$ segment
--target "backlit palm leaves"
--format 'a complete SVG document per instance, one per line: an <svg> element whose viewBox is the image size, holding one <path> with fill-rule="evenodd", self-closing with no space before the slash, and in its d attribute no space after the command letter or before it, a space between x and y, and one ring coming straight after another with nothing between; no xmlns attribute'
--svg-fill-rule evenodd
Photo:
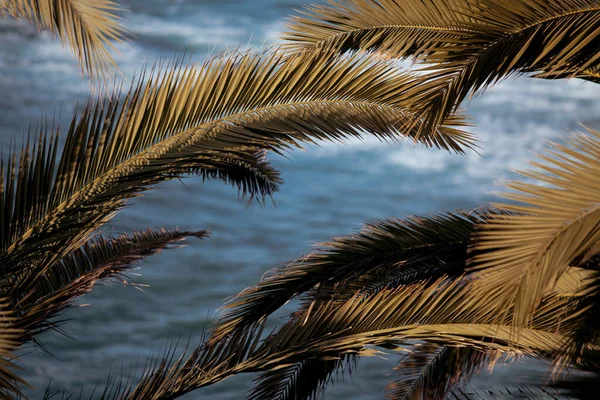
<svg viewBox="0 0 600 400"><path fill-rule="evenodd" d="M600 134L590 130L588 135L574 136L567 142L569 146L555 145L552 152L547 156L540 157L544 164L537 162L531 164L540 170L523 172L523 175L544 182L544 186L519 182L511 182L506 186L516 191L503 196L520 203L497 206L514 214L497 215L490 219L479 234L479 242L475 247L480 250L488 250L472 259L483 276L482 285L488 285L488 289L501 286L508 302L506 306L515 308L519 324L526 323L529 314L537 302L554 284L569 266L582 266L598 253L598 230L600 195L600 184L595 177L600 168ZM506 288L515 288L511 292Z"/></svg>
<svg viewBox="0 0 600 400"><path fill-rule="evenodd" d="M116 66L110 54L110 49L115 50L110 41L121 42L124 38L124 32L115 13L118 9L117 4L111 0L0 0L0 14L7 14L32 21L41 29L46 29L59 37L63 43L68 43L77 58L81 63L82 72L85 69L91 77L106 77Z"/></svg>
<svg viewBox="0 0 600 400"><path fill-rule="evenodd" d="M592 80L597 79L600 38L600 3L596 0L523 0L504 2L493 0L433 0L413 1L375 0L332 1L329 6L311 7L304 16L293 19L290 24L290 32L284 37L291 42L287 47L293 51L318 48L329 48L339 52L352 51L382 52L389 58L411 58L422 65L428 83L422 87L432 95L422 106L422 111L433 121L438 121L457 107L469 94L484 88L502 78L518 72L537 72L540 77L552 78L567 77L588 77Z"/></svg>
<svg viewBox="0 0 600 400"><path fill-rule="evenodd" d="M421 142L459 151L462 145L468 145L469 135L444 124L432 132L424 132L417 119L404 109L405 95L399 88L412 78L399 74L385 63L374 64L359 57L336 59L309 52L283 61L277 53L216 58L199 67L172 68L156 72L133 86L123 101L113 98L103 102L92 102L72 122L62 154L58 155L57 140L40 137L37 148L23 150L19 163L15 159L4 171L5 181L0 190L3 208L0 272L11 276L13 290L25 293L35 287L35 281L53 265L81 245L88 235L105 222L126 200L153 184L191 172L227 179L255 194L270 195L276 187L279 177L255 154L259 149L285 150L304 141L337 140L367 132L384 139L393 139L399 135L418 136ZM447 121L449 125L460 125L462 120L452 117Z"/></svg>
<svg viewBox="0 0 600 400"><path fill-rule="evenodd" d="M22 330L15 326L15 318L14 313L10 308L6 299L0 300L0 398L7 399L14 399L21 392L20 385L26 385L26 382L13 372L15 368L11 361L11 353L16 349L19 344L19 338L22 334Z"/></svg>
<svg viewBox="0 0 600 400"><path fill-rule="evenodd" d="M387 62L374 63L363 56L339 57L312 52L286 57L275 50L254 54L236 54L214 58L201 65L182 66L178 63L157 68L137 81L123 98L116 95L102 101L91 101L73 118L62 151L58 146L58 134L41 132L34 145L26 144L18 159L15 153L0 167L3 178L0 184L0 276L3 294L10 297L19 317L17 325L25 330L20 342L30 339L38 332L52 326L47 320L69 305L73 298L87 292L97 279L121 273L136 259L165 247L190 233L149 233L131 238L103 239L89 245L90 236L132 197L162 181L193 173L209 178L218 178L236 185L242 192L261 199L277 191L281 179L265 160L265 150L284 152L305 142L336 140L370 134L384 140L395 140L404 136L411 137L426 145L457 151L471 144L470 135L455 128L465 123L454 115L431 131L409 109L412 92L402 89L419 77L399 73Z"/></svg>
<svg viewBox="0 0 600 400"><path fill-rule="evenodd" d="M90 100L73 119L61 149L57 130L41 132L17 154L13 151L0 167L0 288L15 316L5 318L7 337L1 356L57 323L50 320L102 278L119 277L137 260L180 242L186 236L204 237L206 232L150 231L113 238L91 237L126 201L161 182L188 174L220 179L261 200L277 191L282 179L265 158L266 151L282 152L319 140L339 141L368 134L386 141L406 137L423 144L457 152L474 145L472 136L458 129L466 123L455 109L467 96L513 73L534 73L541 78L583 77L597 82L600 54L600 5L597 0L523 0L504 2L489 0L351 0L312 8L305 17L294 19L283 50L219 56L200 65L185 65L178 60L143 74L122 97L118 92L102 100ZM552 187L513 182L511 199L526 203L370 224L358 234L326 243L312 254L272 271L264 280L233 298L202 344L187 354L176 358L173 352L148 364L138 384L118 381L100 396L105 399L170 399L243 372L261 372L250 398L314 398L334 375L363 356L388 352L409 355L399 363L397 377L387 388L393 398L440 398L479 367L502 355L525 354L599 371L600 261L600 188L595 180L600 172L600 134L592 131L556 148L541 172L525 174ZM108 39L121 40L122 33L111 13L117 9L111 2L63 1L4 1L0 11L32 20L69 41L91 74L106 74ZM292 298L300 298L300 307L283 325L262 337L266 318ZM395 62L369 57L376 51L391 59L410 58L420 64L416 74L403 73ZM7 368L0 368L0 390L17 392L17 377Z"/></svg>

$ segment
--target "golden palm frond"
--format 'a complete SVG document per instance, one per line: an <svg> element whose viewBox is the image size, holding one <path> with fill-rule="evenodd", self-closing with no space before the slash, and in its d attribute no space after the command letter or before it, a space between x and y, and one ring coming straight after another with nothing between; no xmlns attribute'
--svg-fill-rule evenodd
<svg viewBox="0 0 600 400"><path fill-rule="evenodd" d="M313 348L317 357L317 346L322 352L319 357L355 351L359 352L363 345L393 345L399 341L422 340L444 344L470 345L483 350L488 349L522 352L546 357L557 353L572 325L572 317L567 314L574 307L570 301L556 296L548 296L537 309L530 329L511 327L512 316L508 315L501 321L497 321L495 303L482 304L471 294L472 282L460 279L451 281L442 279L433 284L415 284L381 291L367 298L360 292L344 304L334 301L319 303L308 315L295 314L292 320L267 338L254 356L272 357L286 348L290 358L296 356L309 357L313 355L297 350L304 347ZM514 335L515 328L525 336Z"/></svg>
<svg viewBox="0 0 600 400"><path fill-rule="evenodd" d="M15 350L18 345L18 340L22 333L20 329L15 326L15 318L14 313L10 308L8 299L0 299L0 398L9 400L17 398L20 394L20 385L28 385L25 381L12 371L16 368L11 361L11 353Z"/></svg>
<svg viewBox="0 0 600 400"><path fill-rule="evenodd" d="M485 352L468 347L442 346L430 343L424 343L413 346L397 366L393 369L397 371L397 378L387 386L387 398L398 400L444 400L449 393L453 390L469 381L472 376L477 373L485 366L494 362L500 356L501 352Z"/></svg>
<svg viewBox="0 0 600 400"><path fill-rule="evenodd" d="M283 151L304 142L320 140L342 140L347 137L371 134L379 138L393 140L401 136L416 137L419 142L458 151L470 143L470 135L452 127L464 123L459 117L450 117L445 124L424 133L413 113L406 110L406 94L402 90L403 84L414 81L414 77L403 75L387 62L374 62L360 56L337 58L314 52L284 58L280 52L267 52L220 57L207 61L204 65L183 67L180 63L155 70L147 79L139 78L122 101L114 97L107 102L90 102L79 116L74 116L61 156L57 156L57 139L40 136L37 152L26 147L17 166L16 157L1 171L5 179L0 190L3 205L0 268L3 274L18 273L13 289L23 294L33 288L35 279L61 259L76 249L129 198L156 183L187 173L218 168L221 174L224 159L229 166L231 157L244 157L261 149ZM256 183L249 190L259 189L262 195L270 195L273 187Z"/></svg>
<svg viewBox="0 0 600 400"><path fill-rule="evenodd" d="M35 22L40 29L48 29L53 35L57 35L63 43L68 43L81 65L82 71L86 70L92 78L108 76L111 69L117 68L109 50L116 50L110 41L123 42L125 33L119 22L119 18L115 13L120 10L113 0L1 0L0 5L0 13L8 14L18 18L22 18Z"/></svg>
<svg viewBox="0 0 600 400"><path fill-rule="evenodd" d="M113 238L98 237L85 243L82 247L73 252L49 269L36 282L36 286L32 292L24 294L22 298L12 299L16 303L20 314L15 323L24 333L18 338L21 344L40 332L57 327L57 322L50 322L50 319L72 305L74 299L89 292L98 281L112 278L128 284L124 273L136 262L151 255L181 244L186 237L205 238L209 233L205 231L170 231L162 229L157 231L148 229L131 235L123 235Z"/></svg>
<svg viewBox="0 0 600 400"><path fill-rule="evenodd" d="M330 7L314 7L308 12L308 16L294 19L286 38L291 41L291 50L311 48L330 48L340 52L351 50L383 51L387 57L412 57L422 64L432 64L425 67L427 86L438 96L423 106L422 111L433 124L448 115L469 95L514 73L539 72L541 77L551 78L583 76L594 80L600 59L600 4L595 0L522 0L500 3L495 0L456 0L448 1L434 0L398 2L391 0L353 0L343 4L334 1Z"/></svg>
<svg viewBox="0 0 600 400"><path fill-rule="evenodd" d="M197 348L187 357L182 356L170 363L171 356L153 362L138 385L134 388L123 385L108 398L123 399L146 399L175 398L200 387L212 384L239 373L268 371L291 367L310 359L335 360L346 354L364 356L380 354L373 346L402 350L402 346L424 341L446 345L466 346L483 351L499 351L510 354L523 354L549 358L555 357L566 339L565 335L571 327L571 318L567 317L574 306L566 299L554 296L547 297L538 308L530 328L514 328L509 315L500 324L490 312L498 311L489 304L481 304L471 294L471 282L459 279L451 282L442 279L433 284L415 284L384 290L366 298L360 293L345 303L333 301L321 303L307 315L295 314L290 321L260 342L264 321L234 332L225 339L212 344L206 343ZM589 345L585 350L589 355L598 358L598 347Z"/></svg>
<svg viewBox="0 0 600 400"><path fill-rule="evenodd" d="M600 134L590 130L588 135L574 136L566 142L569 146L554 144L548 155L540 156L540 161L547 163L532 162L540 171L520 172L524 176L538 180L540 184L509 182L506 186L516 192L504 194L505 198L519 202L515 204L500 204L498 208L515 214L495 215L482 225L475 247L479 252L472 261L481 278L475 288L483 301L489 297L499 302L499 309L514 310L516 325L525 326L538 303L570 266L582 266L597 253L600 235L600 183L597 178L600 171Z"/></svg>
<svg viewBox="0 0 600 400"><path fill-rule="evenodd" d="M372 292L387 286L413 283L421 280L436 279L443 275L463 275L467 259L467 248L477 223L483 220L487 211L474 211L470 213L459 212L422 217L412 217L405 220L391 219L367 225L358 234L334 239L330 242L321 244L315 252L285 266L273 270L260 282L236 295L224 308L225 312L214 329L214 339L218 340L235 330L264 318L293 298L316 287L314 295L326 299L333 298L345 302L359 290Z"/></svg>
<svg viewBox="0 0 600 400"><path fill-rule="evenodd" d="M284 48L291 52L317 48L329 48L341 53L349 51L375 51L391 58L418 57L426 54L438 47L447 44L450 40L461 38L461 32L468 30L463 24L473 20L468 15L455 11L465 6L465 0L434 0L416 1L412 0L400 2L392 0L329 0L326 5L318 5L308 6L301 16L292 17L288 24L289 32L284 33L283 37L288 43L284 44Z"/></svg>

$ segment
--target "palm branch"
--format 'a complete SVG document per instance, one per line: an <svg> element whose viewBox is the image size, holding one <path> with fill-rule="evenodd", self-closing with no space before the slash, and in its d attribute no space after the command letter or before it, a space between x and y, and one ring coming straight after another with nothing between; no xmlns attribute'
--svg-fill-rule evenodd
<svg viewBox="0 0 600 400"><path fill-rule="evenodd" d="M0 4L0 14L8 14L18 18L22 18L36 23L39 29L48 29L53 35L57 35L63 43L68 43L81 65L82 73L85 69L92 78L101 77L107 77L111 69L117 68L109 50L116 50L110 41L122 42L124 38L124 32L115 13L119 9L114 1L110 0L3 0Z"/></svg>
<svg viewBox="0 0 600 400"><path fill-rule="evenodd" d="M468 347L441 346L429 343L425 343L410 350L395 369L397 373L397 378L387 386L387 398L401 400L413 400L420 399L443 400L453 390L467 382L473 374L478 373L482 367L493 362L502 353L496 352L485 352Z"/></svg>
<svg viewBox="0 0 600 400"><path fill-rule="evenodd" d="M283 39L287 41L284 45L287 50L293 52L316 48L331 48L338 52L359 51L377 52L391 58L419 57L428 53L452 40L460 39L462 32L468 30L463 24L471 20L467 14L455 11L466 5L464 0L441 1L437 0L417 1L412 0L401 2L390 0L328 0L326 5L315 5L307 6L301 15L292 17L287 26L289 31L284 33Z"/></svg>
<svg viewBox="0 0 600 400"><path fill-rule="evenodd" d="M223 340L213 343L208 342L198 347L188 356L179 356L173 363L171 356L151 362L136 387L125 385L106 389L106 399L172 399L201 387L215 383L239 373L256 372L275 373L282 370L282 378L289 377L285 370L312 359L335 360L346 354L364 356L380 354L373 346L399 350L423 341L445 345L466 346L483 351L499 351L510 354L525 354L552 359L559 353L571 325L571 318L567 317L574 307L571 301L555 296L548 296L537 309L532 324L527 328L514 328L510 316L499 322L493 314L493 306L480 304L471 295L471 282L460 279L451 282L442 279L433 284L414 284L392 289L386 289L366 298L359 293L343 304L335 301L321 302L308 315L300 313L294 315L290 321L260 342L264 321L234 332ZM589 358L597 358L597 346L589 343L585 351ZM272 385L286 387L272 378Z"/></svg>
<svg viewBox="0 0 600 400"><path fill-rule="evenodd" d="M549 358L557 357L571 325L566 315L575 306L567 299L551 296L537 311L535 320L530 330L519 329L517 334L510 324L510 315L503 322L492 322L499 310L494 310L492 305L482 305L470 295L471 283L459 280L451 282L441 280L434 283L421 283L383 290L372 296L359 292L349 301L340 303L334 299L327 302L318 302L312 310L296 313L284 326L267 338L254 357L266 360L270 357L279 357L277 366L265 372L253 393L277 393L277 395L256 398L286 398L285 393L293 393L296 388L294 381L289 379L291 371L299 368L307 361L323 360L330 362L340 359L346 354L365 355L378 354L368 346L374 345L389 348L397 346L409 346L415 341L424 341L440 345L467 346L471 349L481 351L498 351L508 354L526 354ZM321 350L304 354L304 346L317 346ZM294 363L285 357L294 357L300 354L306 359ZM328 375L314 371L312 375L318 375L325 384ZM469 370L465 364L456 363L453 368ZM392 293L405 293L397 297L387 297ZM412 387L405 381L403 388L408 390ZM300 387L302 394L307 392Z"/></svg>
<svg viewBox="0 0 600 400"><path fill-rule="evenodd" d="M292 19L289 33L284 37L292 43L288 46L291 50L327 48L340 52L350 51L381 51L388 57L404 58L410 57L426 65L422 71L427 71L425 89L436 97L421 105L421 110L432 123L450 114L468 95L484 88L513 73L537 72L539 77L554 78L583 76L595 81L600 54L597 49L600 41L600 6L596 0L523 0L499 3L494 0L454 0L448 1L432 0L399 2L391 0L351 0L344 3L332 1L329 6L311 7L304 17Z"/></svg>
<svg viewBox="0 0 600 400"><path fill-rule="evenodd" d="M394 139L401 135L417 138L422 143L459 151L469 140L469 135L452 127L463 122L454 116L430 133L419 129L419 120L404 109L405 95L398 88L414 78L403 75L386 63L375 63L360 57L336 59L312 52L283 60L279 52L267 52L215 58L198 67L175 65L154 71L149 77L134 84L123 100L114 97L105 102L90 102L81 114L73 118L62 153L59 157L56 137L40 137L37 148L26 146L17 164L15 155L3 172L4 180L0 197L3 204L0 269L4 277L15 280L11 287L15 293L26 293L35 286L35 280L57 262L75 250L129 198L159 182L192 172L228 179L253 194L270 195L278 182L278 176L253 155L259 149L283 151L302 142L318 140L339 140L366 132L383 139ZM234 175L229 173L233 161Z"/></svg>
<svg viewBox="0 0 600 400"><path fill-rule="evenodd" d="M201 239L209 234L205 231L190 232L186 231L170 231L162 229L157 231L149 230L128 235L107 238L100 236L87 242L59 262L38 279L33 291L16 300L21 313L14 324L23 331L18 343L23 343L42 331L57 327L57 321L50 322L51 318L70 306L75 298L88 293L98 281L113 278L127 284L125 273L135 262L160 251L181 243L187 237L193 236Z"/></svg>
<svg viewBox="0 0 600 400"><path fill-rule="evenodd" d="M264 372L255 381L255 385L247 397L252 400L267 399L317 399L324 391L327 385L347 371L351 372L357 365L359 358L351 354L344 354L337 357L326 359L312 358L290 365Z"/></svg>
<svg viewBox="0 0 600 400"><path fill-rule="evenodd" d="M330 242L321 244L315 252L280 268L272 270L262 281L238 294L225 305L224 312L213 331L213 339L218 340L235 330L254 323L267 316L294 297L314 289L307 302L312 302L316 297L346 301L358 290L372 292L383 287L408 284L427 279L436 279L444 275L461 276L464 272L467 259L467 249L476 225L485 218L486 211L474 211L470 213L460 212L436 215L429 217L412 217L405 220L391 219L367 225L356 235L337 238Z"/></svg>
<svg viewBox="0 0 600 400"><path fill-rule="evenodd" d="M11 353L16 349L19 344L18 339L21 336L22 332L19 328L15 326L15 318L14 313L10 308L8 299L2 299L0 302L0 398L11 400L16 398L21 394L20 385L27 385L27 383L14 372L15 367L11 361Z"/></svg>
<svg viewBox="0 0 600 400"><path fill-rule="evenodd" d="M539 171L520 172L524 176L538 180L540 184L509 182L506 186L514 191L503 196L519 203L513 204L501 204L496 207L514 213L494 216L481 227L475 247L478 251L471 261L481 278L475 289L482 299L493 298L500 308L515 313L515 324L525 326L538 303L570 266L575 267L589 266L598 252L600 240L600 184L596 178L600 168L600 134L590 130L588 135L573 136L567 142L568 146L553 144L548 155L540 156L541 162L531 162ZM586 284L581 287L581 294L589 300L594 290Z"/></svg>

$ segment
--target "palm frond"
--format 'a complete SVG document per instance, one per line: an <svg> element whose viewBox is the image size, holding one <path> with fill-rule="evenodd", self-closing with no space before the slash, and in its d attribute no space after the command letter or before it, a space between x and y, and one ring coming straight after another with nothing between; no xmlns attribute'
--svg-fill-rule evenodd
<svg viewBox="0 0 600 400"><path fill-rule="evenodd" d="M322 298L330 298L329 290L344 281L343 290L336 290L333 298L344 301L369 285L374 289L387 286L393 282L407 284L426 279L436 279L443 275L461 275L464 271L467 255L467 248L476 223L482 221L486 211L468 213L453 213L436 215L429 217L413 217L405 220L391 219L368 225L356 235L338 238L328 243L321 244L315 252L285 266L274 270L258 284L243 291L233 298L225 307L225 311L213 333L215 341L239 328L259 320L272 313L292 298L316 287Z"/></svg>
<svg viewBox="0 0 600 400"><path fill-rule="evenodd" d="M284 33L283 39L288 42L283 45L289 52L302 51L308 49L329 48L341 53L349 51L376 51L392 58L418 57L461 37L461 31L468 29L462 24L472 20L466 14L455 12L466 4L465 0L444 0L408 1L400 2L392 0L351 0L345 1L329 0L326 5L314 5L306 7L301 16L292 17L288 24L289 32Z"/></svg>
<svg viewBox="0 0 600 400"><path fill-rule="evenodd" d="M370 346L399 349L402 345L422 341L446 345L467 346L484 351L490 350L551 358L555 356L566 339L564 335L570 328L570 319L565 317L572 309L571 303L555 296L548 297L538 309L530 328L516 328L511 325L510 317L498 324L489 312L496 311L488 304L481 304L472 297L469 282L462 280L446 281L442 279L435 284L415 284L382 291L365 299L359 294L340 306L339 302L320 303L310 314L309 318L299 314L260 343L264 320L243 330L237 330L222 340L214 343L206 342L194 350L190 356L174 359L172 355L150 363L140 383L134 387L122 386L117 391L106 389L104 399L141 399L174 398L206 385L212 384L239 373L257 372L288 368L311 359L330 360L338 359L345 354L358 355L372 355L381 353ZM589 347L586 351L598 358L597 347Z"/></svg>
<svg viewBox="0 0 600 400"><path fill-rule="evenodd" d="M25 293L43 272L81 245L83 241L129 198L157 183L190 172L213 168L217 160L224 160L216 154L224 150L228 156L264 150L284 151L303 142L322 140L338 140L367 133L390 140L403 136L417 138L422 143L459 151L461 146L469 143L469 135L452 127L464 123L459 117L452 117L432 131L423 132L418 119L405 108L406 94L400 89L415 78L400 73L389 63L372 61L358 56L335 58L312 52L284 58L281 52L268 52L219 57L208 61L203 65L182 67L180 63L155 70L147 79L141 78L132 87L123 101L114 96L107 102L90 102L79 116L74 116L61 156L57 156L57 138L40 136L37 151L26 146L17 165L16 157L1 171L4 179L0 192L3 209L0 268L3 274L18 273L15 289ZM263 196L270 194L273 187L256 184L250 190L258 188ZM28 273L21 274L26 264Z"/></svg>
<svg viewBox="0 0 600 400"><path fill-rule="evenodd" d="M493 297L500 309L513 310L516 324L524 327L538 303L570 266L580 266L597 253L600 239L600 184L596 178L600 170L600 134L589 130L589 135L574 136L567 142L571 147L555 144L548 155L539 158L547 163L532 162L540 171L521 172L524 176L541 181L541 185L518 182L509 182L507 187L516 191L503 196L520 203L496 205L500 209L515 213L494 216L481 227L475 248L480 252L473 257L474 269L479 271L481 278L475 289L482 299Z"/></svg>
<svg viewBox="0 0 600 400"><path fill-rule="evenodd" d="M82 72L86 70L92 78L108 76L111 69L117 67L111 55L110 50L116 51L111 41L122 42L125 37L125 33L119 22L119 18L115 13L120 10L113 0L3 0L0 6L0 13L8 14L18 18L23 18L36 23L39 29L48 29L53 35L57 35L63 43L68 43L71 49L81 64Z"/></svg>
<svg viewBox="0 0 600 400"><path fill-rule="evenodd" d="M385 346L416 340L445 344L469 345L482 350L496 350L536 355L546 357L557 353L572 325L571 318L567 318L569 312L574 307L570 301L554 296L548 296L536 311L530 328L517 328L511 326L513 316L507 315L503 321L498 322L496 315L498 311L494 303L480 303L472 293L472 282L463 280L448 281L443 279L434 284L416 284L383 291L366 298L359 292L350 300L341 305L337 302L321 303L307 315L295 315L292 321L273 333L266 339L253 357L261 357L267 365L273 359L283 362L274 355L285 353L286 359L336 356L345 353L361 353L366 345ZM303 348L311 348L311 352L303 352ZM516 329L524 336L515 335Z"/></svg>
<svg viewBox="0 0 600 400"><path fill-rule="evenodd" d="M71 305L76 298L90 292L98 281L113 278L127 284L126 278L123 274L136 262L160 251L181 244L186 237L204 238L209 234L205 231L170 231L162 229L157 231L151 229L129 235L123 235L113 238L98 237L88 242L46 271L44 275L37 280L35 289L21 298L14 299L20 314L15 325L23 330L23 334L18 340L23 343L42 331L54 328L57 324L49 320Z"/></svg>
<svg viewBox="0 0 600 400"><path fill-rule="evenodd" d="M486 365L491 363L498 357L499 353L481 351L473 348L444 346L428 343L423 343L412 348L395 369L398 376L395 381L387 385L387 398L401 400L416 400L420 399L443 400L453 390L469 381L471 377Z"/></svg>
<svg viewBox="0 0 600 400"><path fill-rule="evenodd" d="M15 318L14 313L10 308L8 299L0 299L0 398L11 400L18 397L21 394L20 385L29 385L13 371L16 368L11 361L11 352L15 350L18 345L18 339L23 332L15 326Z"/></svg>
<svg viewBox="0 0 600 400"><path fill-rule="evenodd" d="M296 388L286 375L278 370L292 371L304 362L316 360L335 361L347 354L362 355L372 355L381 353L370 346L389 348L409 346L417 340L444 345L466 346L479 351L498 351L510 354L518 353L549 357L555 357L564 341L570 325L565 315L571 309L569 303L559 298L551 297L539 308L532 327L528 329L519 328L516 336L509 317L501 324L493 323L492 308L481 304L470 296L470 283L463 281L448 282L443 280L433 284L417 284L381 291L374 295L366 297L360 293L342 305L338 301L320 302L310 313L298 313L285 325L271 334L256 351L240 368L246 371L258 369L267 371L262 379L283 378L278 381L274 379L268 381L274 393L280 393L281 388ZM263 381L261 383L266 394L271 393ZM260 393L259 388L255 388L255 393Z"/></svg>
<svg viewBox="0 0 600 400"><path fill-rule="evenodd" d="M464 389L466 390L458 389L452 392L452 396L448 399L459 400L484 400L492 398L499 399L519 399L536 400L561 399L565 398L559 390L548 387L533 385L517 384L497 389L499 388Z"/></svg>
<svg viewBox="0 0 600 400"><path fill-rule="evenodd" d="M272 369L264 372L255 380L256 384L248 396L249 399L277 399L281 400L290 399L317 399L324 391L327 385L340 376L346 371L351 372L358 362L358 357L349 354L330 359L311 358L289 366Z"/></svg>
<svg viewBox="0 0 600 400"><path fill-rule="evenodd" d="M311 8L307 16L294 19L287 35L291 50L329 48L339 52L351 50L383 52L387 57L411 57L421 63L430 64L423 71L433 70L424 77L426 91L433 94L420 110L432 124L451 113L470 93L474 93L514 73L538 72L541 78L582 77L594 79L600 58L600 7L596 0L523 0L499 3L494 0L454 0L450 1L432 0L399 2L391 0L353 0L343 4L336 1L325 7L319 6Z"/></svg>

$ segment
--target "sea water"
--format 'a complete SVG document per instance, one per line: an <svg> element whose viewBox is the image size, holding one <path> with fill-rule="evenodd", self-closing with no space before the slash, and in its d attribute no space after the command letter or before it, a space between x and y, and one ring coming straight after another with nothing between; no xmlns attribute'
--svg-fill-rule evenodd
<svg viewBox="0 0 600 400"><path fill-rule="evenodd" d="M288 158L272 156L272 162L281 171L285 184L265 206L239 198L236 190L220 182L201 182L197 177L165 183L143 197L135 199L104 228L103 234L115 234L148 228L211 229L213 235L206 240L189 239L188 246L156 255L138 264L140 276L130 274L132 281L146 285L143 291L124 285L97 286L92 292L78 300L78 306L60 316L67 321L63 327L72 338L51 331L39 337L49 353L29 344L20 354L21 375L35 387L27 393L39 399L50 381L53 389L88 393L95 387L101 388L110 372L132 374L149 357L158 356L175 341L196 343L205 327L226 298L259 281L265 271L310 252L313 244L358 231L364 223L386 218L471 208L498 199L493 193L502 191L501 181L517 177L510 170L526 168L534 153L544 150L544 139L561 140L581 125L600 126L600 86L578 80L546 81L524 77L504 81L471 101L468 109L476 125L469 129L476 134L482 149L458 155L435 149L425 149L409 143L390 145L368 137L343 144L319 143L291 153ZM304 5L297 1L258 0L232 1L218 0L139 0L118 2L130 11L122 15L133 40L117 46L122 55L116 58L125 83L145 66L185 50L195 62L227 50L261 48L278 42L286 18ZM0 19L0 143L5 157L11 143L20 143L29 125L35 126L43 116L67 123L75 107L88 97L90 81L81 77L77 63L58 41L37 32L31 24ZM385 385L395 378L393 368L400 357L391 353L386 357L361 360L356 370L325 392L325 398L382 399ZM491 376L485 372L471 383L474 388L490 387L494 390L519 383L544 382L549 365L529 360L516 364L497 367ZM250 388L255 375L242 375L189 394L186 399L206 398L221 399L239 398ZM275 325L282 320L276 317L270 324Z"/></svg>

